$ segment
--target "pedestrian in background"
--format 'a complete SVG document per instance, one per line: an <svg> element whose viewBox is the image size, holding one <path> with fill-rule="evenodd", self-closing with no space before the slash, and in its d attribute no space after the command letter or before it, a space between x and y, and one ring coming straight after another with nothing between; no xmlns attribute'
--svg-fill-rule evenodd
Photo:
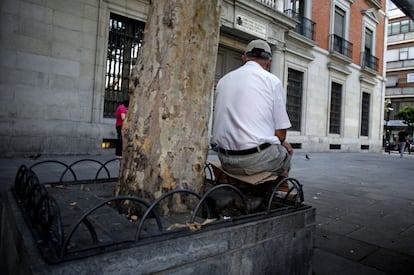
<svg viewBox="0 0 414 275"><path fill-rule="evenodd" d="M122 136L122 126L124 121L126 117L127 111L128 113L129 100L124 100L123 103L118 106L115 113L116 121L117 140L116 147L116 158L121 159L122 157L122 149L123 151L122 144L123 143Z"/></svg>
<svg viewBox="0 0 414 275"><path fill-rule="evenodd" d="M400 156L402 159L405 149L406 145L408 142L408 133L407 133L405 128L399 132L398 135L400 151Z"/></svg>

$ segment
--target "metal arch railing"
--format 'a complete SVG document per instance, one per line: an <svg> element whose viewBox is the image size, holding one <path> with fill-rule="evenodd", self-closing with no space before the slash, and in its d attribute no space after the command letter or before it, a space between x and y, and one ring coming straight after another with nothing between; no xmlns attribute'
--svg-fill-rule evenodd
<svg viewBox="0 0 414 275"><path fill-rule="evenodd" d="M87 217L101 207L106 205L111 202L118 201L123 201L128 200L137 202L143 205L148 209L150 209L150 204L146 201L137 197L129 196L120 196L108 199L98 204L91 208L82 215L74 224L69 232L68 236L65 240L61 248L60 255L61 259L65 256L69 242L81 223L86 224L90 232L93 239L94 239L94 243L98 243L98 239L96 236L96 232L93 228L93 225L88 221ZM158 227L161 232L162 229L162 224L158 214L151 211L149 211L153 214L156 219Z"/></svg>
<svg viewBox="0 0 414 275"><path fill-rule="evenodd" d="M101 162L97 160L93 159L83 159L76 161L67 167L66 170L63 171L60 178L60 182L62 182L63 178L67 171L68 170L72 170L72 167L82 162L93 162L99 164L100 164L100 168L99 168L98 172L100 172L102 168L106 171L108 178L110 178L110 173L107 167ZM95 179L96 181L96 177L95 175Z"/></svg>
<svg viewBox="0 0 414 275"><path fill-rule="evenodd" d="M112 159L111 159L103 163L101 167L97 170L95 177L95 181L97 181L100 173L104 168L107 173L109 179L110 178L111 178L109 170L107 168L107 164L109 164L109 163L118 161L118 159L116 158Z"/></svg>
<svg viewBox="0 0 414 275"><path fill-rule="evenodd" d="M198 204L196 206L191 217L190 222L194 222L196 214L201 206L201 205L205 203L206 199L214 192L219 189L224 189L222 188L230 189L234 191L239 195L242 200L243 204L245 207L245 214L248 214L249 211L247 205L245 196L242 193L238 188L232 185L228 184L221 184L216 186L215 186L206 192L200 200Z"/></svg>
<svg viewBox="0 0 414 275"><path fill-rule="evenodd" d="M42 241L38 243L39 247L43 252L44 257L47 262L54 263L60 262L59 251L62 246L64 236L62 220L59 207L57 202L51 195L46 195L41 198L37 207L37 216L40 222L35 224L41 227L40 233L42 234L41 239Z"/></svg>
<svg viewBox="0 0 414 275"><path fill-rule="evenodd" d="M206 162L204 163L205 179L208 179L213 180L214 176L214 174L211 164L210 166L208 162ZM208 176L207 174L208 171Z"/></svg>
<svg viewBox="0 0 414 275"><path fill-rule="evenodd" d="M292 191L296 190L296 194L294 197L294 206L297 207L299 203L303 203L304 199L303 190L302 191L302 186L296 179L287 177L282 180L276 184L276 185L273 189L272 193L268 202L267 210L266 214L270 214L271 210L271 206L277 194L279 187L283 185L282 184L290 182L293 186L287 191L283 199L283 202L287 203L286 202L289 197L292 193Z"/></svg>
<svg viewBox="0 0 414 275"><path fill-rule="evenodd" d="M70 166L63 162L55 160L44 160L46 161L41 161L36 163L32 165L31 165L29 169L32 170L36 167L40 165L42 165L48 163L52 163L61 165L65 167L66 169L64 170L66 174L67 170L68 170L71 172L74 181L77 181L77 177L76 174ZM61 173L61 176L59 180L59 183L62 183L62 179L63 177Z"/></svg>
<svg viewBox="0 0 414 275"><path fill-rule="evenodd" d="M23 190L27 184L29 177L31 177L32 173L32 171L25 165L21 165L18 169L18 171L17 171L14 183L14 188L17 195L20 200L24 197L24 190Z"/></svg>
<svg viewBox="0 0 414 275"><path fill-rule="evenodd" d="M293 204L295 208L299 207L304 201L304 197L302 185L300 183L297 179L289 177L284 177L280 176L278 179L269 181L275 184L273 188L272 187L272 192L268 199L267 209L265 213L269 215L272 211L272 203L276 200L274 199L282 200L282 204L288 205L292 203L292 198L294 199ZM224 180L232 186L235 183L241 182L239 179L233 178L229 175L219 170L217 175L214 174L213 169L211 163L206 163L205 170L209 171L211 180L214 184L219 186L223 184L219 181ZM281 199L279 192L279 188L286 183L290 184L291 186L287 192L282 192L285 193ZM215 179L212 180L214 175ZM224 175L225 179L222 179Z"/></svg>
<svg viewBox="0 0 414 275"><path fill-rule="evenodd" d="M24 165L21 165L17 172L14 184L14 188L15 194L18 200L22 205L25 211L28 224L32 226L35 230L31 231L37 233L38 237L41 241L38 244L39 249L45 251L44 257L47 262L54 262L58 261L56 257L57 253L51 253L58 250L62 244L63 236L63 230L60 212L58 205L55 199L49 195L43 185L40 184L37 176L31 169Z"/></svg>
<svg viewBox="0 0 414 275"><path fill-rule="evenodd" d="M65 236L62 218L58 203L48 192L44 185L40 183L36 173L31 169L45 163L58 163L66 168L59 179L61 183L65 173L70 172L74 179L78 179L73 166L89 159L84 159L69 165L56 161L44 161L34 164L30 168L24 165L20 166L16 174L14 185L14 192L21 209L25 211L25 219L32 228L32 233L37 239L38 246L46 262L51 263L58 263L91 251L99 251L107 246L117 245L123 242L137 242L144 239L142 235L144 224L150 217L155 217L157 233L149 232L149 239L165 234L168 229L164 228L162 219L156 209L163 200L178 193L184 193L195 197L199 201L192 210L189 223L193 223L202 206L204 207L203 217L210 218L212 213L207 199L215 192L220 189L230 189L241 199L243 211L233 217L241 217L252 214L256 216L273 214L272 202L278 200L289 206L277 211L287 210L299 207L303 201L302 185L294 178L284 178L280 181L276 182L269 200L266 212L254 212L248 207L247 198L239 188L232 184L219 184L214 186L201 196L191 190L179 189L169 191L151 203L137 197L125 196L114 197L101 202L85 211L75 222ZM120 240L104 243L100 241L95 225L88 219L92 213L114 201L124 201L126 200L133 201L144 206L146 210L142 216L135 232L135 236L129 240ZM85 224L94 245L73 250L69 247L74 235L78 231L81 224ZM111 177L106 165L114 160L103 162L91 160L101 165L95 176L95 184L102 170L106 170L106 176ZM287 191L284 198L277 197L278 187L287 182L292 187ZM211 168L205 167L210 174L211 179L215 176ZM289 197L294 193L295 197L294 202Z"/></svg>
<svg viewBox="0 0 414 275"><path fill-rule="evenodd" d="M78 181L78 176L77 176L73 167L78 164L82 162L92 162L100 165L95 175L94 181L99 181L99 176L100 174L103 169L106 173L106 179L112 179L111 174L107 166L109 163L114 162L118 159L114 158L107 161L103 163L100 161L93 159L82 159L74 162L69 165L63 162L55 160L47 160L38 162L30 166L28 169L31 170L36 167L40 165L43 165L48 163L52 163L61 165L65 168L61 174L59 180L59 184L63 183L63 179L67 172L69 171L73 177L73 181L76 182Z"/></svg>
<svg viewBox="0 0 414 275"><path fill-rule="evenodd" d="M43 184L37 183L32 188L31 194L29 200L30 198L30 203L27 204L26 211L28 211L32 223L35 223L39 221L39 216L37 215L40 202L43 198L44 197L48 195L48 193Z"/></svg>
<svg viewBox="0 0 414 275"><path fill-rule="evenodd" d="M154 209L159 205L159 203L165 199L178 193L184 193L189 194L194 196L198 199L200 200L201 196L194 192L190 190L180 189L176 189L178 190L172 190L162 195L161 197L154 201L144 214L138 226L135 237L135 239L137 242L140 238L143 226L147 218L151 213L155 213ZM206 207L208 213L207 215L209 218L210 214L208 207ZM160 233L163 229L162 225L159 229ZM193 211L193 216L195 212L196 213L197 212ZM193 221L191 218L191 222Z"/></svg>

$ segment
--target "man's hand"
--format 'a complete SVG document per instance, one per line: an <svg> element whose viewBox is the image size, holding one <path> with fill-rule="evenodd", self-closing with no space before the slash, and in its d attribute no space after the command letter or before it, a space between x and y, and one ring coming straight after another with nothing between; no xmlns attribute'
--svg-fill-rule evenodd
<svg viewBox="0 0 414 275"><path fill-rule="evenodd" d="M282 144L286 149L289 154L292 155L293 155L293 150L292 146L287 142L285 140Z"/></svg>

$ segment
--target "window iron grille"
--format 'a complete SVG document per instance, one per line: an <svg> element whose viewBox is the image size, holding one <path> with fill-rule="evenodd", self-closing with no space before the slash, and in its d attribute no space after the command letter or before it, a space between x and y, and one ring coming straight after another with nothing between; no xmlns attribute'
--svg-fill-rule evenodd
<svg viewBox="0 0 414 275"><path fill-rule="evenodd" d="M125 100L129 98L129 76L133 65L135 65L142 43L143 35L145 24L139 21L131 19L112 13L110 16L107 54L105 80L104 116L105 117L114 117L117 106Z"/></svg>
<svg viewBox="0 0 414 275"><path fill-rule="evenodd" d="M361 130L361 136L368 136L369 134L369 120L370 100L370 94L368 93L363 92L362 97L362 102L361 121L361 127L360 132Z"/></svg>
<svg viewBox="0 0 414 275"><path fill-rule="evenodd" d="M301 125L302 107L303 85L303 72L288 68L288 73L287 97L287 110L292 126L289 130L300 131Z"/></svg>
<svg viewBox="0 0 414 275"><path fill-rule="evenodd" d="M340 134L341 125L341 121L342 99L342 85L334 82L332 82L331 87L331 95L330 114L329 133L336 134Z"/></svg>

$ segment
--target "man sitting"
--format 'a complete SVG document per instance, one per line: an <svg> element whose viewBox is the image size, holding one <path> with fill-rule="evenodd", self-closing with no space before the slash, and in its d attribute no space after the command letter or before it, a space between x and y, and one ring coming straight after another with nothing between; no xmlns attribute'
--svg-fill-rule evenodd
<svg viewBox="0 0 414 275"><path fill-rule="evenodd" d="M272 54L269 44L262 40L253 40L248 45L242 58L245 64L239 68L227 74L220 79L216 88L216 103L214 111L213 136L212 142L218 145L218 155L223 169L229 173L249 175L266 171L278 175L287 176L290 169L291 157L293 153L292 147L286 140L286 131L291 125L286 109L285 94L281 81L273 74L269 72L272 61Z"/></svg>

